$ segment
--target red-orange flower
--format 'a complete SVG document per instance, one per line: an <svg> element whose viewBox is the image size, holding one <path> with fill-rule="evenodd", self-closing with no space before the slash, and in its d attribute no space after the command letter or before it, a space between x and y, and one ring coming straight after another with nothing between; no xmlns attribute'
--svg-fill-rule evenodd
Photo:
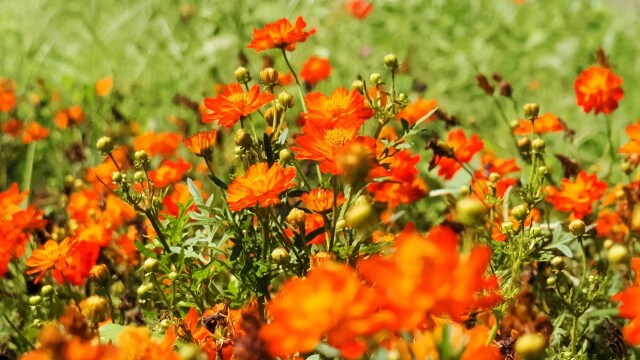
<svg viewBox="0 0 640 360"><path fill-rule="evenodd" d="M535 133L539 134L551 132L558 132L563 131L565 127L558 117L551 113L546 113L542 115L535 119L533 125ZM532 122L529 120L520 119L517 127L513 129L513 133L517 135L527 135L531 134L532 130Z"/></svg>
<svg viewBox="0 0 640 360"><path fill-rule="evenodd" d="M561 186L561 190L550 186L545 189L548 195L546 200L551 203L555 209L565 212L571 212L573 217L580 219L592 212L592 204L603 196L607 188L607 184L603 181L599 181L596 175L588 175L585 171L581 171L577 176L574 183L567 179L562 179Z"/></svg>
<svg viewBox="0 0 640 360"><path fill-rule="evenodd" d="M173 156L180 145L181 137L179 134L169 132L156 132L150 131L146 133L138 136L134 140L134 146L135 150L145 150L150 157L158 155L165 157Z"/></svg>
<svg viewBox="0 0 640 360"><path fill-rule="evenodd" d="M366 105L365 97L355 90L350 91L341 87L333 91L330 97L318 92L314 92L310 93L305 96L305 103L309 112L302 114L305 123L311 123L315 125L330 126L352 126L359 127L374 114L374 111Z"/></svg>
<svg viewBox="0 0 640 360"><path fill-rule="evenodd" d="M640 154L640 119L638 122L634 124L628 125L626 128L626 132L630 139L630 142L622 146L619 150L620 153L631 154Z"/></svg>
<svg viewBox="0 0 640 360"><path fill-rule="evenodd" d="M32 269L26 270L26 274L32 274L39 273L38 277L35 279L34 283L38 283L45 275L48 270L55 269L62 271L69 266L68 259L71 257L74 250L77 245L77 239L73 238L66 238L60 243L50 240L45 243L44 247L34 250L29 258L26 260L26 265Z"/></svg>
<svg viewBox="0 0 640 360"><path fill-rule="evenodd" d="M181 180L185 173L191 168L191 164L186 162L181 158L176 162L169 160L165 160L159 168L155 170L149 171L149 178L153 183L155 187L159 188L163 188L169 185L177 182Z"/></svg>
<svg viewBox="0 0 640 360"><path fill-rule="evenodd" d="M414 125L420 119L438 107L436 100L427 100L422 98L417 100L400 111L397 115L397 119L405 119L410 125ZM436 119L436 115L434 114L424 121L426 122L431 121Z"/></svg>
<svg viewBox="0 0 640 360"><path fill-rule="evenodd" d="M300 73L301 78L308 83L312 85L316 85L320 81L328 78L331 73L332 69L328 59L324 58L320 58L316 56L310 56L303 64Z"/></svg>
<svg viewBox="0 0 640 360"><path fill-rule="evenodd" d="M160 342L153 341L150 331L144 327L140 327L126 326L118 336L117 342L120 352L120 359L133 360L145 360L149 359L160 360L178 360L181 358L172 350L177 337L173 325L168 329L162 341Z"/></svg>
<svg viewBox="0 0 640 360"><path fill-rule="evenodd" d="M217 130L212 130L210 131L205 131L199 132L183 140L183 142L187 148L197 156L200 157L207 157L213 152L213 148L217 141Z"/></svg>
<svg viewBox="0 0 640 360"><path fill-rule="evenodd" d="M214 98L205 98L204 103L205 107L212 112L202 114L202 121L205 123L216 121L222 126L227 127L231 127L236 124L239 120L251 114L274 99L274 95L267 92L260 92L260 87L257 85L252 86L246 94L239 83L233 83L225 87L221 94Z"/></svg>
<svg viewBox="0 0 640 360"><path fill-rule="evenodd" d="M598 213L598 217L596 221L596 231L599 237L604 238L608 238L622 243L625 235L629 233L629 228L623 221L619 213L615 211L607 209L603 209Z"/></svg>
<svg viewBox="0 0 640 360"><path fill-rule="evenodd" d="M334 192L329 189L319 188L315 188L309 192L301 195L301 200L306 206L309 210L320 214L324 214L333 210L334 202ZM346 200L341 192L336 196L336 206L342 205Z"/></svg>
<svg viewBox="0 0 640 360"><path fill-rule="evenodd" d="M15 106L17 101L17 97L15 93L15 83L9 79L5 78L0 78L0 112L8 112L12 110Z"/></svg>
<svg viewBox="0 0 640 360"><path fill-rule="evenodd" d="M413 155L409 150L402 150L397 152L392 156L381 161L382 166L378 167L370 176L387 179L383 182L374 182L368 185L367 189L373 196L376 201L387 203L390 210L401 204L408 204L425 196L427 192L427 185L419 176L416 166L420 159L420 155Z"/></svg>
<svg viewBox="0 0 640 360"><path fill-rule="evenodd" d="M96 82L95 87L96 94L101 97L108 95L111 90L113 86L113 78L109 76L101 79Z"/></svg>
<svg viewBox="0 0 640 360"><path fill-rule="evenodd" d="M81 124L84 120L84 113L79 105L76 105L69 108L58 111L55 116L55 123L59 128L64 129L71 125L77 125Z"/></svg>
<svg viewBox="0 0 640 360"><path fill-rule="evenodd" d="M357 19L362 20L366 18L370 13L373 9L373 4L366 0L347 0L346 6L349 13Z"/></svg>
<svg viewBox="0 0 640 360"><path fill-rule="evenodd" d="M461 129L449 131L448 138L448 145L454 150L455 158L442 157L438 156L435 161L439 167L437 175L444 176L445 180L451 179L462 166L461 163L463 164L471 161L474 155L482 149L484 145L477 134L472 135L469 140Z"/></svg>
<svg viewBox="0 0 640 360"><path fill-rule="evenodd" d="M22 135L22 142L25 144L30 144L30 143L42 140L48 137L50 131L36 122L31 122L25 129Z"/></svg>
<svg viewBox="0 0 640 360"><path fill-rule="evenodd" d="M279 195L283 192L295 186L293 181L296 175L296 168L283 168L278 162L269 168L267 163L261 163L252 165L243 176L236 177L228 187L227 201L231 210L238 211L256 205L263 207L280 203Z"/></svg>
<svg viewBox="0 0 640 360"><path fill-rule="evenodd" d="M605 114L609 114L617 108L619 102L622 98L624 93L621 87L623 80L615 74L610 69L597 66L592 66L582 72L575 81L574 87L577 99L577 104L582 107L585 113L589 113L593 110L596 115L601 112Z"/></svg>
<svg viewBox="0 0 640 360"><path fill-rule="evenodd" d="M635 281L635 285L630 286L623 291L613 296L612 299L622 303L620 307L620 316L624 318L632 320L632 321L623 327L622 332L625 340L630 344L635 346L640 345L640 258L634 257L631 261L631 266L636 276Z"/></svg>
<svg viewBox="0 0 640 360"><path fill-rule="evenodd" d="M292 52L296 47L296 43L305 41L311 35L315 33L315 29L304 31L306 24L302 17L298 17L295 24L291 24L288 19L282 18L272 23L268 24L262 29L254 29L252 42L246 47L255 49L258 52L274 48L285 49Z"/></svg>
<svg viewBox="0 0 640 360"><path fill-rule="evenodd" d="M16 119L12 118L11 119L5 123L1 126L2 132L14 138L17 137L21 130L22 130L23 126L22 122Z"/></svg>

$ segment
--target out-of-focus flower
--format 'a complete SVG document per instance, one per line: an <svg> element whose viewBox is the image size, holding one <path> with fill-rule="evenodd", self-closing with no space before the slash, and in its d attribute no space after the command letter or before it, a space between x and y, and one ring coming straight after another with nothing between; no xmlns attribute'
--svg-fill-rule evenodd
<svg viewBox="0 0 640 360"><path fill-rule="evenodd" d="M180 360L179 356L172 350L177 337L174 326L169 328L161 342L152 341L151 334L147 328L143 327L137 327L127 326L118 336L117 342L120 352L120 359L125 360Z"/></svg>
<svg viewBox="0 0 640 360"><path fill-rule="evenodd" d="M22 135L22 143L27 144L45 139L49 136L49 130L34 121L34 122L29 123L25 129Z"/></svg>
<svg viewBox="0 0 640 360"><path fill-rule="evenodd" d="M149 171L149 178L157 188L163 188L171 184L173 184L181 180L185 173L191 168L191 164L185 161L180 157L177 162L169 160L165 160L160 167L155 170Z"/></svg>
<svg viewBox="0 0 640 360"><path fill-rule="evenodd" d="M535 133L540 134L551 132L560 132L565 130L565 127L558 117L550 113L546 113L538 117L537 117L533 123ZM512 130L515 135L530 135L532 132L532 122L529 120L520 119L517 127Z"/></svg>
<svg viewBox="0 0 640 360"><path fill-rule="evenodd" d="M629 233L629 229L622 219L619 212L608 209L603 209L598 213L598 217L596 221L596 231L599 237L604 238L608 238L622 243L625 235Z"/></svg>
<svg viewBox="0 0 640 360"><path fill-rule="evenodd" d="M278 84L281 86L287 86L292 84L295 82L295 78L294 78L292 73L290 72L279 72L278 75Z"/></svg>
<svg viewBox="0 0 640 360"><path fill-rule="evenodd" d="M347 0L346 7L349 13L354 17L360 20L365 19L370 13L373 9L373 4L366 0Z"/></svg>
<svg viewBox="0 0 640 360"><path fill-rule="evenodd" d="M103 97L109 94L113 86L113 78L109 76L98 80L95 85L95 91L98 96Z"/></svg>
<svg viewBox="0 0 640 360"><path fill-rule="evenodd" d="M397 115L397 119L404 119L411 125L413 125L419 120L430 112L437 108L437 100L427 100L421 98L412 103L400 111ZM431 121L436 119L436 115L434 114L424 121L426 122Z"/></svg>
<svg viewBox="0 0 640 360"><path fill-rule="evenodd" d="M574 182L567 179L563 178L561 182L561 189L550 186L545 189L548 195L546 200L552 204L555 209L565 212L571 212L573 217L577 219L581 219L585 216L591 213L593 202L601 198L604 194L607 188L607 184L603 181L599 181L596 175L588 175L585 171L581 171L577 176Z"/></svg>
<svg viewBox="0 0 640 360"><path fill-rule="evenodd" d="M205 131L199 132L183 140L183 142L187 148L197 156L200 157L207 157L213 152L213 148L217 141L217 130L212 130L210 131Z"/></svg>
<svg viewBox="0 0 640 360"><path fill-rule="evenodd" d="M624 338L628 343L635 346L640 345L640 258L634 257L631 261L631 266L636 276L634 285L628 287L623 291L613 296L612 299L615 301L621 302L620 311L620 316L631 320L622 330Z"/></svg>
<svg viewBox="0 0 640 360"><path fill-rule="evenodd" d="M574 84L577 100L577 104L582 107L585 113L589 113L593 110L596 115L601 112L605 114L609 114L617 108L619 102L625 94L621 87L623 80L609 69L599 66L592 66L585 70L579 75Z"/></svg>
<svg viewBox="0 0 640 360"><path fill-rule="evenodd" d="M59 128L64 129L71 125L78 125L84 122L85 115L80 105L77 105L61 110L56 113L55 118L55 123Z"/></svg>
<svg viewBox="0 0 640 360"><path fill-rule="evenodd" d="M629 143L622 146L619 150L620 153L631 154L640 154L640 120L634 124L628 125L626 128L626 132L630 139Z"/></svg>
<svg viewBox="0 0 640 360"><path fill-rule="evenodd" d="M276 163L269 168L267 163L260 163L251 166L244 176L236 177L233 182L229 185L227 199L229 206L232 211L239 211L257 205L261 207L266 207L280 202L279 194L295 186L293 181L296 175L296 168L283 168L280 164Z"/></svg>
<svg viewBox="0 0 640 360"><path fill-rule="evenodd" d="M275 48L291 51L295 50L296 43L305 41L311 35L315 33L315 28L305 32L306 23L302 17L298 17L294 24L291 24L288 19L282 18L272 23L268 24L262 29L253 29L253 38L251 42L247 47L252 48L257 52Z"/></svg>
<svg viewBox="0 0 640 360"><path fill-rule="evenodd" d="M7 78L0 78L0 111L6 113L12 110L16 106L17 98L15 91L15 83L11 80Z"/></svg>
<svg viewBox="0 0 640 360"><path fill-rule="evenodd" d="M437 175L444 176L445 180L451 179L462 166L461 164L468 163L476 153L483 149L484 145L477 134L472 135L468 140L462 129L453 130L448 133L448 144L453 150L456 158L452 158L437 156L435 160L439 167Z"/></svg>
<svg viewBox="0 0 640 360"><path fill-rule="evenodd" d="M151 157L158 155L165 157L169 157L175 154L181 142L181 137L179 134L170 132L156 132L150 131L146 133L138 136L134 140L134 147L136 151L143 150Z"/></svg>
<svg viewBox="0 0 640 360"><path fill-rule="evenodd" d="M248 116L260 108L274 99L274 95L267 92L260 92L260 87L257 85L252 86L246 94L239 83L233 83L225 87L223 93L214 98L205 98L204 105L211 113L203 113L202 118L204 123L208 123L216 121L222 126L227 127L231 127L237 123L240 119Z"/></svg>
<svg viewBox="0 0 640 360"><path fill-rule="evenodd" d="M332 69L328 59L324 58L320 58L316 56L310 56L303 64L300 73L301 78L308 83L315 86L318 82L328 78L331 73Z"/></svg>
<svg viewBox="0 0 640 360"><path fill-rule="evenodd" d="M14 138L17 137L20 133L23 127L23 123L17 119L11 118L5 123L1 126L2 132Z"/></svg>

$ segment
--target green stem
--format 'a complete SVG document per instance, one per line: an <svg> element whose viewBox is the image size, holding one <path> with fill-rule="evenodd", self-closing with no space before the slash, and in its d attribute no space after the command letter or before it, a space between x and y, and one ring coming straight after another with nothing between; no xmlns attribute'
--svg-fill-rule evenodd
<svg viewBox="0 0 640 360"><path fill-rule="evenodd" d="M2 314L2 315L9 325L16 333L21 340L25 342L30 349L33 349L34 347L33 343L24 335L21 331L10 319L6 314Z"/></svg>
<svg viewBox="0 0 640 360"><path fill-rule="evenodd" d="M36 147L37 142L33 141L35 142L30 143L28 148L23 181L22 186L22 191L26 191L30 190L34 162ZM24 201L22 205L24 208L28 204L29 196L27 196Z"/></svg>
<svg viewBox="0 0 640 360"><path fill-rule="evenodd" d="M612 120L611 116L607 116L605 121L606 125L606 130L607 140L609 147L610 165L608 169L607 173L605 177L609 178L615 165L616 157L616 151L613 143L612 134Z"/></svg>
<svg viewBox="0 0 640 360"><path fill-rule="evenodd" d="M104 290L107 297L108 302L111 314L112 322L113 323L115 323L115 311L112 299L108 285L108 283L104 281L102 285Z"/></svg>
<svg viewBox="0 0 640 360"><path fill-rule="evenodd" d="M298 90L301 103L303 110L305 113L308 111L304 100L304 95L301 84L300 83L297 75L295 71L291 65L286 54L286 52L285 48L281 48L282 53L287 66L291 72L294 78L297 85Z"/></svg>

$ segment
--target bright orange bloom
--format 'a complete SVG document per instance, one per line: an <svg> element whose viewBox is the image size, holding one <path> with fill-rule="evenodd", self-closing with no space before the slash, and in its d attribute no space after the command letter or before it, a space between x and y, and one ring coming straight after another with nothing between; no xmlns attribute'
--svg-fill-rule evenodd
<svg viewBox="0 0 640 360"><path fill-rule="evenodd" d="M164 197L162 203L165 209L163 212L177 217L179 213L180 209L180 205L186 206L186 205L192 198L192 196L187 185L183 183L176 183L173 187L171 192ZM197 188L201 188L200 182L196 180L194 183ZM192 204L188 210L196 210L195 204Z"/></svg>
<svg viewBox="0 0 640 360"><path fill-rule="evenodd" d="M58 111L55 116L55 123L59 128L64 129L71 125L77 125L81 124L84 120L84 113L79 105L76 105L69 108Z"/></svg>
<svg viewBox="0 0 640 360"><path fill-rule="evenodd" d="M546 113L536 118L533 124L535 131L535 133L540 134L551 132L559 132L564 131L565 127L562 123L559 118L551 113ZM516 135L527 135L531 134L532 130L532 122L529 120L519 119L519 126L513 129L513 133Z"/></svg>
<svg viewBox="0 0 640 360"><path fill-rule="evenodd" d="M322 215L317 213L307 214L305 218L305 228L304 235L307 236L321 228L324 228L324 219ZM310 239L305 243L308 245L317 245L326 243L326 232L323 231L312 239ZM285 235L290 238L294 238L295 234L290 227L285 229ZM296 232L300 232L297 229Z"/></svg>
<svg viewBox="0 0 640 360"><path fill-rule="evenodd" d="M488 327L481 325L476 326L471 329L467 329L464 325L441 319L435 318L435 327L424 332L419 332L415 333L415 341L411 344L411 348L414 358L419 359L436 359L440 358L440 353L438 347L442 340L444 332L448 332L449 342L453 349L454 353L461 353L460 360L471 360L475 359L492 360L499 360L503 358L497 346L486 346L490 331ZM411 354L407 354L407 358L411 358Z"/></svg>
<svg viewBox="0 0 640 360"><path fill-rule="evenodd" d="M26 274L30 274L39 273L39 274L34 283L38 283L45 275L48 270L57 269L61 271L65 269L69 266L68 260L72 255L77 245L77 239L73 238L66 238L59 244L52 240L47 241L43 248L35 249L27 260L26 265L32 269L26 270Z"/></svg>
<svg viewBox="0 0 640 360"><path fill-rule="evenodd" d="M252 86L246 94L239 83L233 83L225 87L223 93L214 98L205 98L204 103L205 107L212 112L202 114L202 122L207 123L217 121L219 125L226 127L231 127L236 124L239 120L251 114L274 99L274 95L267 92L260 92L260 86L256 85Z"/></svg>
<svg viewBox="0 0 640 360"><path fill-rule="evenodd" d="M320 81L328 78L331 73L332 69L328 59L324 58L320 58L316 56L310 56L303 64L300 73L301 78L308 83L312 85L316 85Z"/></svg>
<svg viewBox="0 0 640 360"><path fill-rule="evenodd" d="M515 159L508 159L498 158L494 156L493 152L488 151L481 156L481 165L474 175L476 179L474 180L472 185L478 194L489 193L487 188L488 184L487 180L491 173L496 173L500 175L500 179L495 185L497 197L502 197L508 188L516 184L516 179L507 177L505 176L511 173L517 172L521 170L517 165Z"/></svg>
<svg viewBox="0 0 640 360"><path fill-rule="evenodd" d="M217 141L217 130L212 130L210 131L205 131L199 132L183 140L184 145L192 152L199 157L207 157L213 152L213 148Z"/></svg>
<svg viewBox="0 0 640 360"><path fill-rule="evenodd" d="M31 122L25 129L22 135L22 142L25 144L30 144L30 143L42 140L48 137L50 131L36 122Z"/></svg>
<svg viewBox="0 0 640 360"><path fill-rule="evenodd" d="M403 109L397 114L396 119L404 119L411 125L413 125L424 116L436 109L438 105L436 100L427 100L422 98L417 100ZM424 121L428 122L436 119L436 115L434 114Z"/></svg>
<svg viewBox="0 0 640 360"><path fill-rule="evenodd" d="M11 118L11 119L2 125L2 132L14 138L18 136L23 127L23 123L20 121L16 119Z"/></svg>
<svg viewBox="0 0 640 360"><path fill-rule="evenodd" d="M236 177L228 187L228 194L227 199L230 209L234 211L239 211L257 205L261 207L266 207L280 202L279 194L295 186L293 181L296 175L296 168L283 168L278 162L269 168L267 163L259 163L253 165L249 168L244 176Z"/></svg>
<svg viewBox="0 0 640 360"><path fill-rule="evenodd" d="M287 86L293 84L294 84L295 80L292 73L290 72L279 72L278 75L278 84L281 86Z"/></svg>
<svg viewBox="0 0 640 360"><path fill-rule="evenodd" d="M420 160L420 155L413 155L409 150L400 150L392 156L381 161L381 166L374 171L369 175L378 178L385 178L385 182L374 182L368 185L367 189L373 196L376 201L387 203L389 208L393 209L400 204L408 204L425 196L427 192L427 185L419 176L416 166Z"/></svg>
<svg viewBox="0 0 640 360"><path fill-rule="evenodd" d="M120 350L119 359L124 360L178 360L181 358L172 350L177 336L173 326L168 329L162 342L156 342L151 339L151 334L147 328L143 327L139 327L127 326L118 336L117 343Z"/></svg>
<svg viewBox="0 0 640 360"><path fill-rule="evenodd" d="M349 13L356 18L362 20L366 18L370 13L373 9L373 4L366 0L347 0L346 6Z"/></svg>
<svg viewBox="0 0 640 360"><path fill-rule="evenodd" d="M622 146L619 150L620 153L631 154L640 154L640 119L638 122L634 124L628 125L626 128L626 132L630 139L630 142Z"/></svg>
<svg viewBox="0 0 640 360"><path fill-rule="evenodd" d="M547 187L546 191L548 195L546 200L551 203L555 209L565 212L571 212L574 218L581 219L592 212L592 204L603 196L607 188L607 182L599 181L596 175L588 175L585 171L581 171L577 176L574 183L567 179L562 179L561 186L561 190L551 186Z"/></svg>
<svg viewBox="0 0 640 360"><path fill-rule="evenodd" d="M181 136L178 134L170 132L156 132L150 131L146 133L138 136L134 140L134 146L135 150L145 150L150 157L158 155L165 157L168 157L174 155L180 145L181 140Z"/></svg>
<svg viewBox="0 0 640 360"><path fill-rule="evenodd" d="M187 171L191 168L191 164L185 161L181 158L176 162L169 160L165 160L159 168L155 170L149 171L149 178L157 188L163 188L171 184L179 182Z"/></svg>
<svg viewBox="0 0 640 360"><path fill-rule="evenodd" d="M615 74L610 69L597 66L592 66L581 73L576 80L574 86L577 99L577 104L582 107L585 113L589 113L593 110L596 115L601 112L605 114L609 114L617 108L620 101L625 93L621 87L623 80Z"/></svg>
<svg viewBox="0 0 640 360"><path fill-rule="evenodd" d="M484 145L476 133L469 140L461 129L453 130L448 133L448 144L453 150L455 154L455 159L451 158L437 156L436 162L439 167L437 175L444 176L445 181L451 179L462 166L461 163L463 164L469 162L477 152L483 149Z"/></svg>
<svg viewBox="0 0 640 360"><path fill-rule="evenodd" d="M15 84L12 80L5 78L0 78L0 111L6 113L12 110L15 106L17 101L17 97L15 91Z"/></svg>
<svg viewBox="0 0 640 360"><path fill-rule="evenodd" d="M315 188L309 192L301 195L301 200L306 206L308 210L321 214L325 214L333 210L334 200L334 192L329 189L319 188ZM339 193L336 198L336 206L342 205L346 200L342 194L343 193Z"/></svg>
<svg viewBox="0 0 640 360"><path fill-rule="evenodd" d="M631 266L635 274L635 285L630 286L623 291L613 296L611 300L621 302L620 311L620 316L624 318L632 320L632 321L623 327L622 332L625 340L630 344L636 346L640 345L640 258L634 257L631 261Z"/></svg>
<svg viewBox="0 0 640 360"><path fill-rule="evenodd" d="M108 95L111 90L113 86L113 78L109 76L108 76L97 81L95 85L95 90L97 95L101 97Z"/></svg>
<svg viewBox="0 0 640 360"><path fill-rule="evenodd" d="M607 209L603 209L598 213L598 217L596 221L596 231L599 237L604 238L608 238L623 243L625 235L629 233L629 229L622 219L619 212Z"/></svg>
<svg viewBox="0 0 640 360"><path fill-rule="evenodd" d="M359 127L374 114L374 111L366 105L365 97L355 90L350 91L341 87L333 91L330 97L318 92L308 93L305 97L305 103L309 112L302 114L305 123L322 126L350 126Z"/></svg>
<svg viewBox="0 0 640 360"><path fill-rule="evenodd" d="M284 49L291 51L295 50L296 43L305 41L311 35L315 33L315 29L304 31L306 24L302 17L298 17L295 24L291 24L288 19L282 18L273 23L268 24L262 29L253 29L253 38L251 42L247 47L252 48L259 52L266 50L275 48Z"/></svg>

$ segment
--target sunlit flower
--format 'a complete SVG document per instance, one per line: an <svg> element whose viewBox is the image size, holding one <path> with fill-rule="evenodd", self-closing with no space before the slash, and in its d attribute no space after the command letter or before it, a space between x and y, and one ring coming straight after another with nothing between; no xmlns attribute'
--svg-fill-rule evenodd
<svg viewBox="0 0 640 360"><path fill-rule="evenodd" d="M103 97L109 94L113 86L113 78L109 76L101 79L96 82L95 87L96 94L101 97Z"/></svg>
<svg viewBox="0 0 640 360"><path fill-rule="evenodd" d="M279 194L295 186L293 181L296 175L296 168L283 168L280 164L276 163L269 168L267 163L260 163L251 166L244 176L236 177L233 182L229 185L227 200L231 210L237 211L257 205L261 207L266 207L280 202Z"/></svg>
<svg viewBox="0 0 640 360"><path fill-rule="evenodd" d="M617 108L620 101L625 93L621 87L623 80L611 71L610 69L599 66L592 66L582 72L575 81L574 87L577 99L577 104L582 107L585 113L589 113L593 110L596 115L601 112L605 114L609 114Z"/></svg>
<svg viewBox="0 0 640 360"><path fill-rule="evenodd" d="M117 339L117 343L120 350L120 359L125 360L145 360L149 359L160 360L178 360L181 358L172 350L177 337L174 326L170 326L161 342L153 341L150 331L144 327L140 327L126 326L120 333Z"/></svg>
<svg viewBox="0 0 640 360"><path fill-rule="evenodd" d="M551 113L546 113L538 117L533 123L535 133L540 134L551 132L560 132L565 130L565 126L560 120L559 118ZM517 127L512 130L515 135L530 135L532 131L532 122L529 120L520 119Z"/></svg>
<svg viewBox="0 0 640 360"><path fill-rule="evenodd" d="M52 240L47 241L43 247L33 251L30 257L26 260L26 265L32 269L26 270L26 274L32 274L39 273L38 277L35 279L34 283L38 283L46 274L48 270L55 269L62 271L69 266L68 260L71 256L77 245L77 239L73 238L65 238L60 244Z"/></svg>
<svg viewBox="0 0 640 360"><path fill-rule="evenodd" d="M181 158L176 162L169 160L165 160L160 167L149 172L149 178L157 188L163 188L169 185L180 181L186 172L191 168L191 164Z"/></svg>
<svg viewBox="0 0 640 360"><path fill-rule="evenodd" d="M373 9L373 4L366 0L347 0L346 5L348 12L357 19L362 20L366 18L370 13Z"/></svg>
<svg viewBox="0 0 640 360"><path fill-rule="evenodd" d="M15 84L12 80L5 78L0 78L0 112L4 112L6 113L12 110L15 106L17 101L17 97L15 91Z"/></svg>
<svg viewBox="0 0 640 360"><path fill-rule="evenodd" d="M54 119L56 124L59 128L64 129L71 125L78 125L85 121L84 120L85 115L82 109L78 104L69 108L61 110L57 112Z"/></svg>
<svg viewBox="0 0 640 360"><path fill-rule="evenodd" d="M598 213L598 217L596 221L596 231L599 237L604 238L608 238L620 242L622 242L625 236L629 233L629 229L622 219L619 212L607 209L603 209Z"/></svg>
<svg viewBox="0 0 640 360"><path fill-rule="evenodd" d="M295 23L291 24L288 19L282 18L272 23L268 24L262 29L254 29L252 42L246 47L255 49L258 52L274 48L285 49L292 52L296 47L296 43L305 41L311 35L315 33L315 29L304 31L306 24L302 17L298 17Z"/></svg>
<svg viewBox="0 0 640 360"><path fill-rule="evenodd" d="M455 158L442 157L438 156L435 161L439 167L438 171L438 175L443 176L446 181L452 178L458 170L462 168L461 164L468 163L476 153L483 149L484 145L477 134L472 135L469 140L461 129L449 131L448 138L448 145L454 150Z"/></svg>
<svg viewBox="0 0 640 360"><path fill-rule="evenodd" d="M187 148L197 156L200 157L207 157L213 152L213 148L217 141L217 130L212 130L210 131L205 131L199 132L189 137L184 139L183 142Z"/></svg>
<svg viewBox="0 0 640 360"><path fill-rule="evenodd" d="M619 316L631 320L622 330L624 338L628 343L635 346L640 345L640 258L635 257L631 259L631 267L635 274L635 285L629 286L623 291L613 296L612 299L615 301L621 302Z"/></svg>
<svg viewBox="0 0 640 360"><path fill-rule="evenodd" d="M150 131L138 136L134 140L134 146L135 150L145 150L150 157L158 155L165 157L168 157L174 155L180 145L181 137L179 134L171 132L156 132Z"/></svg>
<svg viewBox="0 0 640 360"><path fill-rule="evenodd" d="M410 124L408 125L413 125L419 120L435 109L436 109L438 105L436 100L428 100L421 98L412 103L400 111L397 115L397 119L404 119ZM431 121L436 119L436 115L434 114L424 121L426 122Z"/></svg>
<svg viewBox="0 0 640 360"><path fill-rule="evenodd" d="M481 156L481 167L475 172L472 186L477 194L489 193L488 188L488 178L491 173L495 173L500 175L500 179L492 185L496 188L496 196L501 197L503 196L508 188L516 185L516 178L506 176L521 170L521 169L513 158L509 159L498 158L494 156L493 152L488 151Z"/></svg>
<svg viewBox="0 0 640 360"><path fill-rule="evenodd" d="M336 206L342 205L346 200L341 192L335 196L333 191L329 189L320 188L316 188L308 192L301 195L301 200L306 206L309 210L320 214L324 214L333 210L334 202L334 196L337 201L335 202Z"/></svg>
<svg viewBox="0 0 640 360"><path fill-rule="evenodd" d="M49 130L42 126L36 122L30 122L24 130L22 137L22 143L27 144L45 139L49 136Z"/></svg>
<svg viewBox="0 0 640 360"><path fill-rule="evenodd" d="M23 127L23 123L17 119L11 118L6 123L2 124L1 128L2 132L14 138L18 136Z"/></svg>
<svg viewBox="0 0 640 360"><path fill-rule="evenodd" d="M231 127L237 123L240 119L248 116L270 102L274 99L274 95L267 92L260 92L260 87L257 85L252 86L246 94L239 83L233 83L225 87L223 93L214 98L205 98L204 105L212 113L203 113L202 118L204 123L208 123L216 121L222 126L227 127Z"/></svg>
<svg viewBox="0 0 640 360"><path fill-rule="evenodd" d="M286 86L291 85L295 83L295 78L294 78L292 73L290 72L278 72L278 84L281 86Z"/></svg>
<svg viewBox="0 0 640 360"><path fill-rule="evenodd" d="M546 191L548 195L546 200L552 204L556 210L567 212L571 212L574 218L581 219L592 212L592 204L603 196L607 188L607 184L603 181L599 181L596 175L588 175L585 171L581 171L573 182L565 178L562 179L560 191L554 187L547 187Z"/></svg>
<svg viewBox="0 0 640 360"><path fill-rule="evenodd" d="M372 176L385 179L385 181L373 182L367 186L367 190L371 193L376 201L386 203L391 210L401 204L408 204L425 196L427 192L427 185L419 176L416 166L420 160L420 155L413 155L409 150L402 150L397 152L391 157L386 158L380 162L382 166L378 167Z"/></svg>
<svg viewBox="0 0 640 360"><path fill-rule="evenodd" d="M308 83L312 85L316 85L320 81L328 78L331 73L332 69L328 59L324 58L320 58L316 56L310 56L303 64L300 73L301 78Z"/></svg>
<svg viewBox="0 0 640 360"><path fill-rule="evenodd" d="M634 124L628 125L626 128L626 132L630 139L628 143L622 146L619 150L620 153L631 154L640 154L640 120Z"/></svg>
<svg viewBox="0 0 640 360"><path fill-rule="evenodd" d="M305 97L305 103L309 111L302 114L305 124L308 122L314 125L331 126L350 126L359 127L374 114L374 111L366 105L365 97L355 90L350 91L341 87L333 91L330 97L318 92L308 93Z"/></svg>

